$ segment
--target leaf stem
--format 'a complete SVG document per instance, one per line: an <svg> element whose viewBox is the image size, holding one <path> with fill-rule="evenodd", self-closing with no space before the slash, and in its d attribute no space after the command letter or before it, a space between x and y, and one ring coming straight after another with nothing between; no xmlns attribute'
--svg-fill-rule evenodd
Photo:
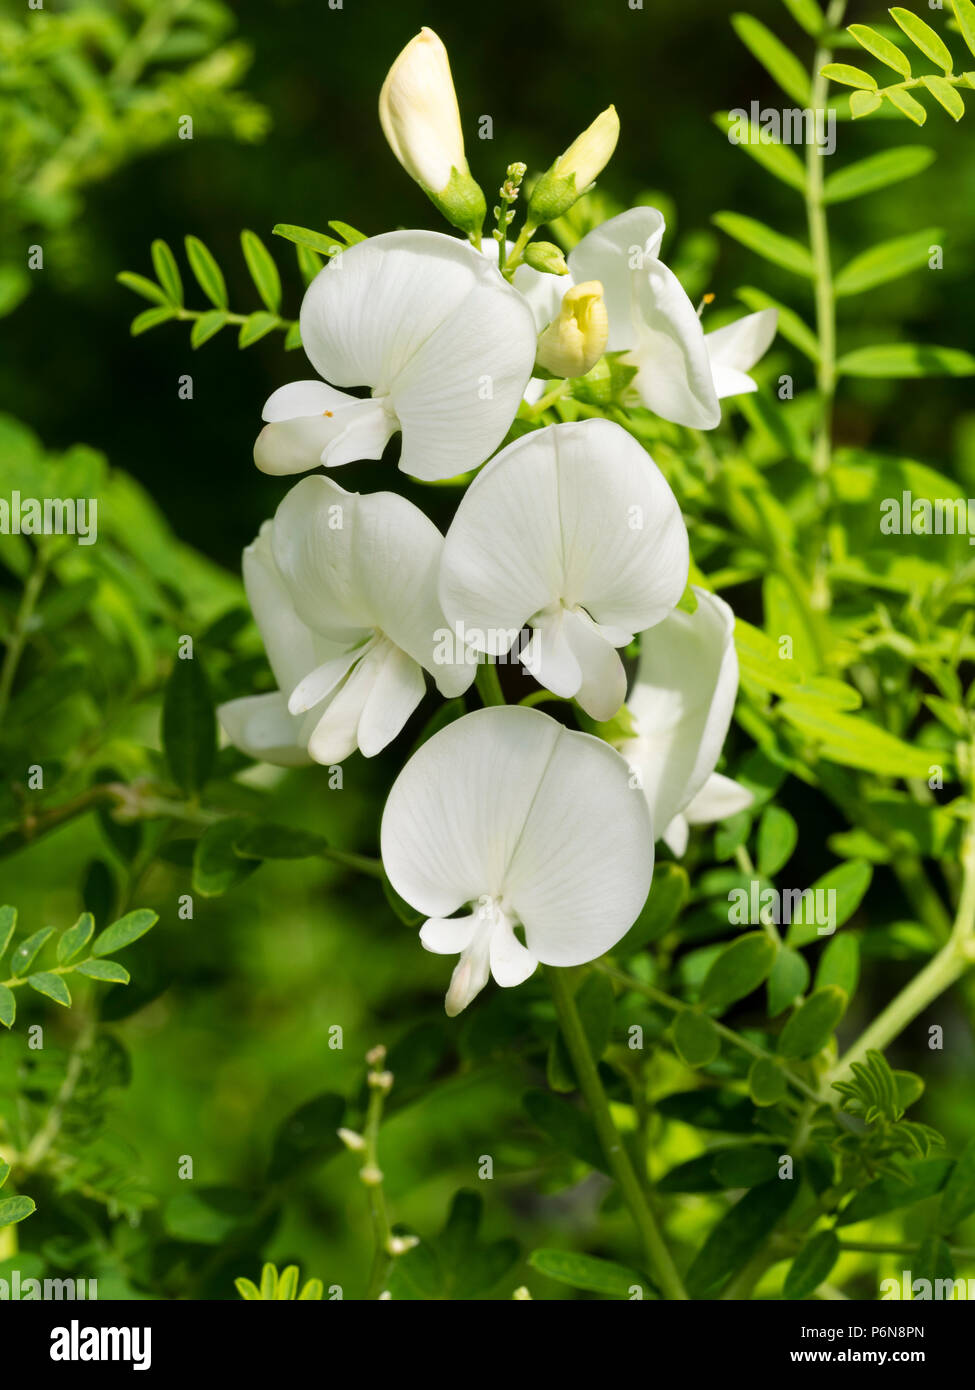
<svg viewBox="0 0 975 1390"><path fill-rule="evenodd" d="M606 1095L577 1009L569 970L549 967L546 971L555 1004L558 1021L608 1163L639 1231L651 1270L665 1297L672 1300L686 1300L688 1296L612 1117Z"/></svg>

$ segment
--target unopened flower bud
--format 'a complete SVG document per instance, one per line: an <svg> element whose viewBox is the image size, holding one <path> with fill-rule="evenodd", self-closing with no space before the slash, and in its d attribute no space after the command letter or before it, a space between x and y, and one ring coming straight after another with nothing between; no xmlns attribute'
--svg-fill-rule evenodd
<svg viewBox="0 0 975 1390"><path fill-rule="evenodd" d="M373 1187L378 1186L383 1182L383 1173L376 1165L370 1164L366 1164L360 1169L359 1176L360 1180L364 1185Z"/></svg>
<svg viewBox="0 0 975 1390"><path fill-rule="evenodd" d="M384 1045L378 1044L367 1052L365 1059L370 1067L380 1067L386 1059L387 1052Z"/></svg>
<svg viewBox="0 0 975 1390"><path fill-rule="evenodd" d="M608 340L609 321L600 281L589 281L569 289L563 299L559 315L539 336L536 360L538 364L555 376L564 378L584 376L603 354Z"/></svg>
<svg viewBox="0 0 975 1390"><path fill-rule="evenodd" d="M550 221L564 213L587 189L607 164L615 148L619 134L619 119L614 106L610 106L599 115L535 184L529 202L529 218L536 225Z"/></svg>
<svg viewBox="0 0 975 1390"><path fill-rule="evenodd" d="M532 1295L526 1286L521 1286L512 1293L512 1300L519 1301L532 1301Z"/></svg>
<svg viewBox="0 0 975 1390"><path fill-rule="evenodd" d="M363 1136L357 1132L347 1128L339 1128L337 1132L340 1139L347 1149L353 1152L360 1152L364 1150L366 1146L366 1142Z"/></svg>
<svg viewBox="0 0 975 1390"><path fill-rule="evenodd" d="M524 252L523 259L528 265L539 271L559 275L564 275L568 273L568 266L561 249L552 242L531 242Z"/></svg>
<svg viewBox="0 0 975 1390"><path fill-rule="evenodd" d="M487 210L483 193L471 175L465 155L459 111L446 50L438 35L425 26L398 55L387 76L380 93L379 112L382 129L398 161L451 223L469 234L479 233Z"/></svg>
<svg viewBox="0 0 975 1390"><path fill-rule="evenodd" d="M367 1080L370 1087L388 1093L393 1084L394 1077L392 1071L373 1071L368 1073Z"/></svg>

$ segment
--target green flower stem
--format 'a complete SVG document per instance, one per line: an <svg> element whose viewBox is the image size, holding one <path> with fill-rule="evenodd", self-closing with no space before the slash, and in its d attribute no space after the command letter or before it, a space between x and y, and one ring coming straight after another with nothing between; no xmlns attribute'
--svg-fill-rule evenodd
<svg viewBox="0 0 975 1390"><path fill-rule="evenodd" d="M820 1098L818 1092L799 1077L777 1057L760 1046L741 1036L715 1019L711 1020L720 1035L730 1044L758 1059L770 1061L780 1067L787 1081L809 1100L818 1102ZM611 979L626 988L642 994L672 1012L693 1011L693 1006L631 976L616 968L597 962L597 967Z"/></svg>
<svg viewBox="0 0 975 1390"><path fill-rule="evenodd" d="M812 468L816 478L821 511L821 539L816 555L811 605L819 612L828 611L831 603L825 551L832 488L829 476L832 451L833 408L836 386L836 313L828 229L824 198L824 157L816 143L807 144L805 197L810 246L814 268L814 289L819 356L817 364L817 385L819 393L819 418L813 445ZM833 59L832 49L818 46L813 61L813 77L810 104L813 111L825 109L830 81L821 75L821 69ZM825 19L826 32L839 29L846 7L846 0L831 0Z"/></svg>
<svg viewBox="0 0 975 1390"><path fill-rule="evenodd" d="M674 1263L612 1117L606 1095L575 1002L570 970L548 967L546 971L555 1004L558 1021L606 1158L641 1236L651 1271L665 1297L672 1300L684 1300L688 1297L679 1273Z"/></svg>
<svg viewBox="0 0 975 1390"><path fill-rule="evenodd" d="M0 723L4 718L10 698L17 669L26 644L32 618L46 578L49 562L47 548L39 547L35 554L34 560L23 589L21 600L6 647L3 663L0 669Z"/></svg>
<svg viewBox="0 0 975 1390"><path fill-rule="evenodd" d="M503 273L506 279L511 280L515 270L521 262L525 248L537 230L537 226L528 220L526 220L508 258Z"/></svg>
<svg viewBox="0 0 975 1390"><path fill-rule="evenodd" d="M964 878L955 921L949 940L864 1031L856 1042L839 1060L824 1081L824 1092L833 1081L849 1074L852 1064L861 1061L870 1049L882 1051L936 999L958 981L975 962L975 824L969 821L962 856Z"/></svg>
<svg viewBox="0 0 975 1390"><path fill-rule="evenodd" d="M377 1300L385 1288L394 1255L390 1244L392 1233L383 1187L383 1175L379 1165L379 1137L385 1098L391 1087L393 1079L391 1073L371 1069L380 1066L385 1059L385 1048L376 1048L369 1054L370 1070L368 1081L370 1089L366 1123L363 1137L365 1141L364 1160L360 1172L360 1177L367 1189L369 1210L374 1240L374 1252L366 1299Z"/></svg>
<svg viewBox="0 0 975 1390"><path fill-rule="evenodd" d="M506 704L495 664L489 661L480 661L477 667L475 681L476 687L485 706L497 706Z"/></svg>

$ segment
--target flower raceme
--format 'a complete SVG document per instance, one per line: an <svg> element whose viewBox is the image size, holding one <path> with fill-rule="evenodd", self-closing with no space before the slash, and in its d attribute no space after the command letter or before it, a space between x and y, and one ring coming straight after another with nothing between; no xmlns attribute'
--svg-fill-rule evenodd
<svg viewBox="0 0 975 1390"><path fill-rule="evenodd" d="M605 741L567 729L538 710L512 706L486 708L464 716L432 736L408 761L390 791L381 824L381 852L386 874L397 893L428 918L420 932L421 943L432 953L460 955L446 998L446 1012L453 1017L468 1005L492 976L504 988L521 984L542 963L555 966L577 965L597 958L623 937L646 902L654 864L648 802L631 786L628 765ZM524 945L514 933L519 923L524 928ZM458 917L450 915L467 906L472 910Z"/></svg>
<svg viewBox="0 0 975 1390"><path fill-rule="evenodd" d="M440 602L453 628L466 631L475 648L495 657L505 655L526 623L533 636L518 658L541 684L558 696L573 697L595 720L610 720L626 697L626 676L617 648L627 645L635 633L655 626L674 608L685 590L689 565L688 537L676 498L652 458L623 428L603 419L549 426L509 444L476 478L461 501L445 541L440 580Z"/></svg>
<svg viewBox="0 0 975 1390"><path fill-rule="evenodd" d="M288 474L380 457L394 432L403 431L399 469L425 481L445 479L478 467L499 445L517 411L535 359L536 333L532 315L521 295L508 285L485 257L455 237L428 231L395 231L359 242L335 257L308 287L300 313L301 339L310 362L325 380L296 382L274 391L263 408L266 424L255 445L254 458L262 472ZM361 398L335 387L371 386L372 397Z"/></svg>
<svg viewBox="0 0 975 1390"><path fill-rule="evenodd" d="M479 236L486 212L484 194L470 174L465 152L459 110L446 49L435 32L425 26L397 56L384 82L379 99L379 114L383 131L395 157L452 225L475 237Z"/></svg>
<svg viewBox="0 0 975 1390"><path fill-rule="evenodd" d="M738 689L738 665L734 642L734 614L728 605L718 597L695 586L696 612L674 611L642 638L636 681L626 700L635 734L615 745L637 775L649 807L656 835L679 857L686 848L690 826L721 820L749 806L754 798L744 787L714 771L727 733Z"/></svg>
<svg viewBox="0 0 975 1390"><path fill-rule="evenodd" d="M340 762L357 748L368 758L377 754L398 734L424 695L424 668L432 674L441 693L449 699L462 693L474 678L473 664L434 659L434 633L445 624L436 594L443 539L434 524L408 500L388 492L361 495L346 491L324 475L304 480L289 492L244 564L248 593L282 692L222 706L221 719L231 739L252 754L285 765L310 759L328 765Z"/></svg>

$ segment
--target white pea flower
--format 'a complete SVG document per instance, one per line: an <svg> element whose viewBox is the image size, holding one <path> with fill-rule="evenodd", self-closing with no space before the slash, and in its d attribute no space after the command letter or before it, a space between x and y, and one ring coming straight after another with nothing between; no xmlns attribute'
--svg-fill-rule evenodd
<svg viewBox="0 0 975 1390"><path fill-rule="evenodd" d="M446 999L446 1012L453 1017L468 1005L492 976L504 988L521 984L540 963L571 967L597 958L623 938L647 899L653 868L652 835L647 801L631 787L629 768L606 742L568 729L538 710L514 706L485 708L452 723L425 742L405 766L391 789L381 823L381 857L391 884L404 899L428 917L419 937L429 952L460 955ZM525 945L514 934L519 924L524 930Z"/></svg>
<svg viewBox="0 0 975 1390"><path fill-rule="evenodd" d="M427 231L395 231L359 242L335 257L309 285L299 314L303 344L311 364L327 381L299 381L275 390L264 407L266 424L255 445L254 458L262 472L288 474L379 457L397 429L403 434L399 469L426 482L451 477L479 466L501 442L517 411L535 357L536 335L532 316L518 292L508 285L486 258L455 237ZM335 387L371 386L371 397L357 397Z"/></svg>
<svg viewBox="0 0 975 1390"><path fill-rule="evenodd" d="M582 238L568 256L569 277L542 276L517 269L513 282L528 300L539 328L556 318L561 299L576 283L597 280L601 284L610 326L605 351L626 353L625 361L637 369L631 388L644 406L670 422L702 429L714 428L720 421L720 398L757 389L747 372L760 359L776 335L777 311L765 309L705 335L698 314L673 272L658 257L666 223L661 213L652 207L637 207L606 221Z"/></svg>
<svg viewBox="0 0 975 1390"><path fill-rule="evenodd" d="M444 620L437 598L437 579L444 540L432 522L409 501L393 493L357 494L348 492L323 475L301 481L280 503L270 533L270 546L277 577L290 605L275 614L289 626L271 640L280 647L293 631L308 634L288 658L287 713L296 720L311 759L326 765L340 762L358 748L367 758L375 755L396 737L424 695L424 668L430 672L444 697L459 696L472 682L475 667L465 662L444 662L435 657L435 634L443 630Z"/></svg>
<svg viewBox="0 0 975 1390"><path fill-rule="evenodd" d="M445 46L435 32L425 26L398 55L386 78L379 98L379 114L383 131L398 161L453 224L472 234L479 234L486 210L483 193L470 174L465 152L458 105Z"/></svg>
<svg viewBox="0 0 975 1390"><path fill-rule="evenodd" d="M688 537L676 498L654 461L623 428L603 419L551 426L520 438L503 450L476 478L461 501L445 541L440 583L440 601L450 622L476 651L504 657L526 624L533 629L532 639L518 657L541 684L558 696L573 697L595 720L611 719L625 699L626 677L617 648L626 646L636 633L659 623L678 602L686 586L689 564Z"/></svg>
<svg viewBox="0 0 975 1390"><path fill-rule="evenodd" d="M626 702L637 733L615 745L640 779L656 833L678 857L685 852L690 826L720 821L751 805L752 794L734 781L714 771L728 731L738 687L738 664L734 641L734 615L728 604L718 597L695 586L698 607L693 614L676 609L644 637L636 680Z"/></svg>
<svg viewBox="0 0 975 1390"><path fill-rule="evenodd" d="M281 766L300 766L311 762L307 741L320 715L316 713L293 716L288 709L289 693L308 671L341 654L343 647L316 632L299 618L292 598L274 560L272 549L273 521L265 521L256 540L243 551L243 575L246 594L279 689L275 692L235 699L218 706L217 714L231 742L251 757Z"/></svg>

